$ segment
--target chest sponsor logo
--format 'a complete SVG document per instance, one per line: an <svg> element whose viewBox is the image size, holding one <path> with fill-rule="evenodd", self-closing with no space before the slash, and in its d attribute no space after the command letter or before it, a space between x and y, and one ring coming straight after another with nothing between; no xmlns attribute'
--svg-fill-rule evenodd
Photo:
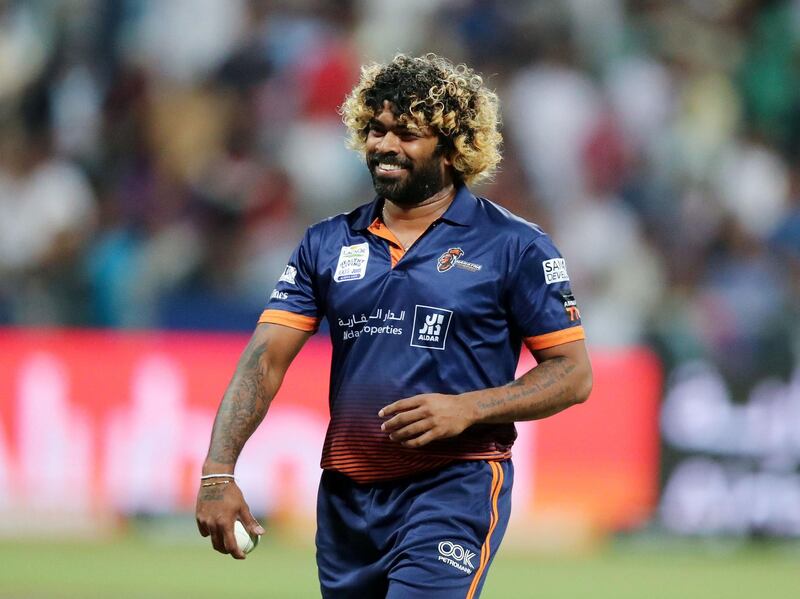
<svg viewBox="0 0 800 599"><path fill-rule="evenodd" d="M369 256L369 247L368 243L363 243L350 246L342 246L333 281L340 282L363 279L365 275Z"/></svg>
<svg viewBox="0 0 800 599"><path fill-rule="evenodd" d="M289 296L290 295L286 292L279 291L276 289L277 290L273 290L270 296L270 299L283 300L288 300Z"/></svg>
<svg viewBox="0 0 800 599"><path fill-rule="evenodd" d="M346 318L340 317L337 323L342 331L342 341L355 339L362 335L391 335L398 336L403 334L403 322L406 316L405 309L396 313L389 309L378 308L368 316L363 313L359 315L355 314L348 315Z"/></svg>
<svg viewBox="0 0 800 599"><path fill-rule="evenodd" d="M476 556L476 552L471 551L456 543L446 540L439 543L438 548L438 560L447 564L467 574L471 574L475 567L473 560Z"/></svg>
<svg viewBox="0 0 800 599"><path fill-rule="evenodd" d="M565 258L554 258L542 261L543 270L546 284L569 281L569 276L567 272Z"/></svg>
<svg viewBox="0 0 800 599"><path fill-rule="evenodd" d="M279 279L279 282L285 282L294 285L297 272L296 268L290 265L287 265Z"/></svg>
<svg viewBox="0 0 800 599"><path fill-rule="evenodd" d="M445 272L454 267L456 267L473 272L481 271L482 266L474 263L468 262L462 259L464 252L460 247L451 248L437 259L437 272Z"/></svg>
<svg viewBox="0 0 800 599"><path fill-rule="evenodd" d="M453 312L442 308L420 305L416 305L410 345L416 347L444 350Z"/></svg>

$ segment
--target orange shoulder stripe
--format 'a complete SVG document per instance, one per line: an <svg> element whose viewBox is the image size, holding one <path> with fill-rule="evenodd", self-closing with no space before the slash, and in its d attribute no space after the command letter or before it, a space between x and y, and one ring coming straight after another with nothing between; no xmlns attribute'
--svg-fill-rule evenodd
<svg viewBox="0 0 800 599"><path fill-rule="evenodd" d="M259 324L268 323L281 325L307 332L315 332L319 325L320 319L290 312L288 311L272 309L266 309L261 315L258 321Z"/></svg>
<svg viewBox="0 0 800 599"><path fill-rule="evenodd" d="M585 333L582 325L540 335L524 338L525 344L531 351L545 349L570 342L585 339Z"/></svg>

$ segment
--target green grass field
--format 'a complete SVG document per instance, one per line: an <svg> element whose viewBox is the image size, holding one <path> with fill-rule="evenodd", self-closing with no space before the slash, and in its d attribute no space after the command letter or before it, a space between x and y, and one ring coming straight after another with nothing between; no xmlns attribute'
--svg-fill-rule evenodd
<svg viewBox="0 0 800 599"><path fill-rule="evenodd" d="M312 549L265 537L260 547L242 563L216 553L200 538L183 537L179 543L168 543L148 535L134 534L116 541L52 542L0 541L0 597L19 599L105 598L122 599L176 598L209 599L265 598L300 599L319 597ZM581 599L694 599L798 599L800 595L800 554L797 549L744 547L710 550L685 544L666 546L652 543L628 543L589 555L575 556L525 555L510 549L501 551L488 578L483 599Z"/></svg>

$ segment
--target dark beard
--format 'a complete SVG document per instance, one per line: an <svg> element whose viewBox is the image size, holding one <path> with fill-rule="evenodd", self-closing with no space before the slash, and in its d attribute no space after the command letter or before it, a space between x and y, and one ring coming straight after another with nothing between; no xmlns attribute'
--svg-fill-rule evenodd
<svg viewBox="0 0 800 599"><path fill-rule="evenodd" d="M436 150L430 159L415 165L401 160L394 154L373 154L367 157L367 163L377 195L390 201L399 206L408 208L418 205L445 187L444 175L441 169L440 153ZM386 178L381 178L376 175L376 168L380 161L401 166L407 169L406 177L398 180Z"/></svg>

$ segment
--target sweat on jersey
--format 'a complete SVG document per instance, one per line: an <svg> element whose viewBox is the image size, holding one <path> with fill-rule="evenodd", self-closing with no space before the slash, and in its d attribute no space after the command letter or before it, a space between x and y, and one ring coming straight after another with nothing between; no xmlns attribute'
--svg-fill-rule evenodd
<svg viewBox="0 0 800 599"><path fill-rule="evenodd" d="M406 251L380 219L383 199L378 198L348 213L332 217L309 228L279 280L258 323L272 323L314 332L323 317L328 319L333 350L329 398L331 418L323 449L321 467L345 474L359 483L396 478L435 468L455 460L508 459L517 433L513 424L479 424L450 439L435 441L419 449L403 448L380 429L379 409L394 401L424 393L456 394L503 385L513 380L523 341L533 351L585 338L579 311L571 291L565 262L547 235L537 226L519 218L485 198L477 198L463 185L444 214Z"/></svg>

